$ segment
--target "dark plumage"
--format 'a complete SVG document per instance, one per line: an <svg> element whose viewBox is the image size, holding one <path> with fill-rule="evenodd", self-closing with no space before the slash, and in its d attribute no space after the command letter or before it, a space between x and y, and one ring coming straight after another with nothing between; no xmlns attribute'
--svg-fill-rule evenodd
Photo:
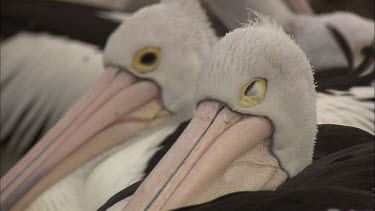
<svg viewBox="0 0 375 211"><path fill-rule="evenodd" d="M98 207L97 211L104 211L118 202L134 194L134 193L141 184L142 184L143 180L141 180L131 185L117 193L113 196L104 204L99 208Z"/></svg>
<svg viewBox="0 0 375 211"><path fill-rule="evenodd" d="M375 156L374 149L374 143L365 143L359 145L347 148L331 154L315 162L309 166L299 174L281 185L277 190L290 190L296 188L318 188L322 187L343 188L348 188L371 192L371 191L374 186L374 160Z"/></svg>
<svg viewBox="0 0 375 211"><path fill-rule="evenodd" d="M341 125L327 124L322 124L318 126L317 140L313 157L314 161L318 160L330 154L346 148L366 143L370 143L374 144L374 136L366 131L353 127L345 126Z"/></svg>
<svg viewBox="0 0 375 211"><path fill-rule="evenodd" d="M89 43L100 46L102 48L105 44L108 37L118 26L119 22L113 21L99 16L98 12L105 12L106 10L92 6L82 5L75 3L52 1L38 1L16 0L10 1L2 1L1 15L2 19L1 35L2 39L7 38L21 31L48 32L54 34L66 36L76 40L80 40Z"/></svg>

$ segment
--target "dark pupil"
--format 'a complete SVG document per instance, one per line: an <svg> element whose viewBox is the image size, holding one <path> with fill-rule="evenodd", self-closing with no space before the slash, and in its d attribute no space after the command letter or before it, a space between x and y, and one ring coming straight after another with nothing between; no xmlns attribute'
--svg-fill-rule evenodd
<svg viewBox="0 0 375 211"><path fill-rule="evenodd" d="M247 88L245 92L245 95L248 95L249 91L251 91L251 90L254 86L256 82L257 81L253 81Z"/></svg>
<svg viewBox="0 0 375 211"><path fill-rule="evenodd" d="M145 65L150 65L154 64L157 58L156 54L151 52L149 53L147 53L142 56L140 62Z"/></svg>

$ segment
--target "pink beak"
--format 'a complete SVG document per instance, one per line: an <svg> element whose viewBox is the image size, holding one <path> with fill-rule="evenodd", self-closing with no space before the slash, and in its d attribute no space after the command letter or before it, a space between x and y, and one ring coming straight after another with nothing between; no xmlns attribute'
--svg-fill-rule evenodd
<svg viewBox="0 0 375 211"><path fill-rule="evenodd" d="M159 97L160 90L156 84L150 81L140 81L125 71L112 67L107 67L98 80L49 132L1 179L1 209L8 209L19 210L23 209L43 191L56 182L90 159L128 138L133 136L148 126L153 121L161 117L162 106ZM142 119L137 111L156 101L159 110L154 112L153 116Z"/></svg>
<svg viewBox="0 0 375 211"><path fill-rule="evenodd" d="M138 189L124 210L168 210L184 206L190 205L202 191L209 184L219 175L223 174L228 166L235 160L258 144L271 136L272 132L272 125L270 121L262 117L247 116L236 113L216 102L203 102L199 106L191 122L176 142Z"/></svg>

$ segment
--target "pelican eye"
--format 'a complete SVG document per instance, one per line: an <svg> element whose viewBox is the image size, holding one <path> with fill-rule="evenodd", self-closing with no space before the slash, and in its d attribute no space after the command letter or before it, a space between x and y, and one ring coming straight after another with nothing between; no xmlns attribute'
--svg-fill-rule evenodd
<svg viewBox="0 0 375 211"><path fill-rule="evenodd" d="M267 85L266 81L263 79L257 78L242 86L241 90L240 101L240 106L243 107L248 107L253 106L260 103L263 99L264 98L266 93Z"/></svg>
<svg viewBox="0 0 375 211"><path fill-rule="evenodd" d="M154 71L159 64L160 62L161 52L160 48L156 47L146 47L136 52L136 53L133 58L132 66L137 72L141 73L145 73L149 72Z"/></svg>

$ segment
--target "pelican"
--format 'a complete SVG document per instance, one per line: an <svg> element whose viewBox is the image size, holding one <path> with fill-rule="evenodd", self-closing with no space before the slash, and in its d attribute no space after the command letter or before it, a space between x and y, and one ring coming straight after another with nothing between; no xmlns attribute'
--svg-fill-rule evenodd
<svg viewBox="0 0 375 211"><path fill-rule="evenodd" d="M227 194L245 191L259 191L274 190L287 180L296 176L312 162L317 131L316 110L316 94L312 69L304 53L282 29L265 18L261 17L244 28L237 29L225 36L214 48L197 82L196 97L197 108L192 120L176 142L137 190L126 206L124 210L167 210L207 202Z"/></svg>
<svg viewBox="0 0 375 211"><path fill-rule="evenodd" d="M93 85L56 125L43 137L41 141L10 170L1 180L1 200L2 208L17 210L23 209L47 188L92 158L97 157L72 175L73 180L85 178L81 185L83 186L91 179L86 177L87 171L95 172L116 157L115 152L139 141L138 150L149 152L152 156L152 149L177 128L179 124L191 118L194 106L193 101L193 86L205 57L210 51L211 46L217 42L217 38L210 26L203 12L195 1L180 3L173 1L165 1L165 3L142 9L132 16L111 35L104 51L104 63L106 68ZM92 203L85 207L74 208L93 210L110 196L105 195L116 191L122 186L117 183L103 195L99 196L98 204ZM133 147L132 153L121 152L117 154L128 156L124 159L136 159L137 154ZM77 190L77 183L71 182L69 187ZM67 206L75 206L74 202L67 200ZM112 147L118 145L125 140L129 140L111 151ZM127 186L129 181L124 181L123 185ZM87 194L92 194L97 192L88 191ZM126 167L123 173L128 173Z"/></svg>
<svg viewBox="0 0 375 211"><path fill-rule="evenodd" d="M2 161L1 170L2 174L44 134L72 105L101 71L101 51L97 51L94 46L49 35L33 35L22 33L2 44L1 67L2 98L1 109L3 113L1 120ZM373 80L372 74L374 69L372 51L368 49L374 37L373 22L349 13L335 13L327 15L301 17L292 13L282 1L237 1L229 6L227 1L213 0L202 0L202 5L217 35L222 35L227 31L241 26L240 22L245 21L249 16L249 11L243 8L250 8L276 18L285 28L287 32L295 36L302 48L312 59L312 63L316 71L315 77L317 82L319 91L326 91L333 88L347 88L357 85L366 85L369 80ZM82 6L63 3L31 3L8 2L6 6L7 15L13 18L22 13L21 18L52 25L53 32L67 33L71 37L95 44L102 47L108 34L119 24L102 17L114 16L109 13L104 13L96 8L85 9L81 12ZM350 104L342 97L334 97L329 103L329 109L318 109L318 123L334 123L359 127L374 134L373 120L373 107L367 102L363 103L349 97ZM74 16L81 13L83 20L96 22L100 25L89 31L96 36L86 36L88 32L80 29L72 19L68 19L67 23L55 22L45 22L46 19L61 20L53 15L56 6L72 9ZM319 108L332 95L319 94ZM340 109L345 108L350 115L339 115L335 104L340 104ZM370 97L374 95L373 86L367 88ZM291 2L292 6L296 3L296 8L305 8L299 2ZM67 60L71 61L68 66L56 64ZM36 45L39 51L31 53L27 49L34 49ZM53 10L46 17L42 10ZM76 70L78 65L82 65L80 71ZM310 41L321 37L324 42L320 40ZM24 50L20 50L19 45L22 45ZM360 109L366 112L355 112ZM310 36L315 33L320 36ZM368 53L362 53L366 48ZM33 127L27 127L32 122ZM45 88L45 84L52 88ZM279 8L276 12L273 8ZM57 73L61 77L55 77ZM35 77L41 75L46 77ZM16 123L22 120L21 124Z"/></svg>
<svg viewBox="0 0 375 211"><path fill-rule="evenodd" d="M363 62L363 57L360 52L367 47L373 46L374 38L374 25L373 21L349 12L337 12L320 15L313 15L313 12L304 10L308 5L302 1L281 1L265 0L261 2L254 0L249 0L237 1L233 3L223 0L203 0L203 2L212 8L212 12L222 23L224 28L228 30L233 30L242 26L250 18L255 18L257 16L242 8L248 8L273 18L277 22L282 25L284 29L287 33L292 35L297 42L310 59L315 70L316 74L320 75L320 73L329 72L334 75L338 73L344 74L346 68L353 66L356 67ZM342 48L340 41L345 42L345 49ZM297 8L297 14L292 11L291 8ZM336 32L340 34L340 40L337 39ZM316 34L320 36L311 36Z"/></svg>

